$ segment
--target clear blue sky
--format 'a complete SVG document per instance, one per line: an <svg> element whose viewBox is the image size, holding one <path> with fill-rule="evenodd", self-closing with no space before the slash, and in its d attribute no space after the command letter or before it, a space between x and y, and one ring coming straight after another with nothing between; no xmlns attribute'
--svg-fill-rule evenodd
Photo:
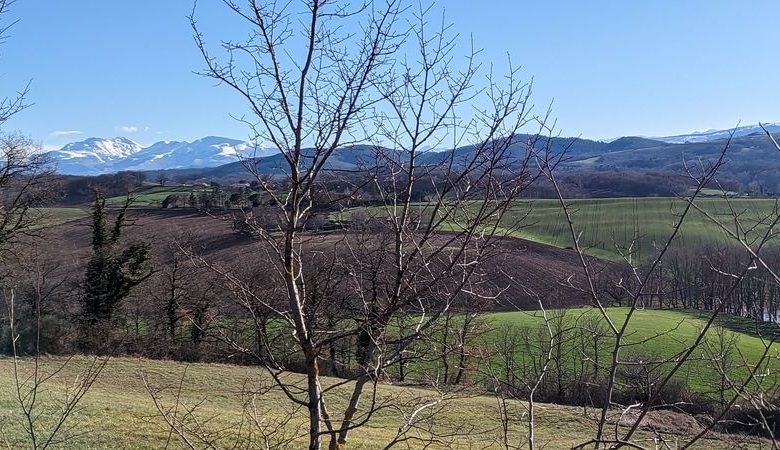
<svg viewBox="0 0 780 450"><path fill-rule="evenodd" d="M478 47L485 49L481 59L502 66L509 52L514 63L523 65L525 75L535 77L535 102L542 106L554 99L554 113L562 134L598 138L632 135L665 135L765 121L780 121L780 58L776 57L780 43L780 1L580 1L452 0L439 2L463 38L472 35ZM0 52L0 94L6 94L33 79L31 99L35 104L5 127L22 131L50 148L91 136L109 137L121 134L146 144L161 140L193 140L210 134L246 139L246 128L229 117L246 112L245 105L230 91L192 73L203 67L185 17L192 6L191 0L70 0L18 0L10 15L20 20ZM232 23L219 0L200 0L200 16L211 37L217 37L221 28L229 30Z"/></svg>

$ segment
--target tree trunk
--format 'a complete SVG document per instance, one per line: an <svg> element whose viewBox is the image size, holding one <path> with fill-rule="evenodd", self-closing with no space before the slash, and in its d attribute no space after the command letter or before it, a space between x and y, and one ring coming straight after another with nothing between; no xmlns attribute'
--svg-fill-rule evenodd
<svg viewBox="0 0 780 450"><path fill-rule="evenodd" d="M322 417L321 400L321 389L319 383L319 370L316 355L311 348L305 351L306 361L308 396L309 401L308 408L310 421L309 430L309 450L319 450L321 445L321 421Z"/></svg>

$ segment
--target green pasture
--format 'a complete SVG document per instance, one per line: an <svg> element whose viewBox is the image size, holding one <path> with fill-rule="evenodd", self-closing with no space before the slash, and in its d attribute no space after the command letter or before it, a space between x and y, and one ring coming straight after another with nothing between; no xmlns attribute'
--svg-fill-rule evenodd
<svg viewBox="0 0 780 450"><path fill-rule="evenodd" d="M724 315L718 318L688 362L684 363L676 374L675 379L682 382L691 390L709 396L720 378L715 365L710 359L713 353L706 351L707 347L716 353L720 350L719 336L723 336L733 344L726 352L732 379L741 381L749 376L748 367L760 361L766 345L771 345L764 362L768 378L764 379L771 387L780 382L780 344L770 344L772 338L779 330L775 324L761 323L739 317ZM709 316L705 312L693 311L641 309L635 312L628 327L623 342L628 345L622 349L622 360L631 362L642 361L660 361L679 355L693 345ZM599 340L599 356L604 365L608 361L615 341L599 311L594 308L575 308L566 310L552 310L547 312L548 318L564 317L563 328L576 327L587 331L598 329L602 336ZM488 316L491 331L487 339L494 342L500 339L502 327L515 327L530 335L546 337L546 333L541 333L544 323L541 311L493 313ZM618 329L626 320L628 308L610 307L605 310ZM580 360L585 356L592 358L592 348L584 356L573 343L568 345L568 360ZM527 350L532 353L531 358L541 356L541 347L531 345ZM659 367L659 374L670 370L674 364L668 363ZM593 342L592 333L587 333L587 341Z"/></svg>
<svg viewBox="0 0 780 450"><path fill-rule="evenodd" d="M178 195L189 196L193 191L197 196L205 187L189 186L163 186L155 185L153 186L145 186L135 191L130 194L133 200L132 206L137 207L158 207L167 196L171 195ZM106 199L107 206L118 207L123 205L126 199L124 195Z"/></svg>
<svg viewBox="0 0 780 450"><path fill-rule="evenodd" d="M613 198L609 199L576 199L567 201L581 246L588 254L617 262L630 255L634 261L651 258L669 239L687 204L684 200L673 198ZM499 227L500 233L562 248L573 247L572 235L564 213L558 200L543 199L517 201L503 217ZM730 228L737 231L734 214L738 216L741 227L746 230L748 239L756 239L768 229L769 220L775 215L777 203L774 199L716 198L700 198L696 202L699 207ZM696 210L691 210L671 247L676 248L684 247L693 248L716 245L733 245L733 241L712 220ZM387 213L380 207L362 208L369 217L381 217ZM426 203L417 203L414 208L415 213L423 216L431 213L431 209ZM356 208L333 215L337 219L349 219ZM458 225L453 222L444 222L442 230L458 230Z"/></svg>
<svg viewBox="0 0 780 450"><path fill-rule="evenodd" d="M36 208L30 212L30 218L34 220L35 222L34 228L39 228L59 225L68 222L86 217L89 215L89 211L85 208L71 207L48 207L46 208Z"/></svg>
<svg viewBox="0 0 780 450"><path fill-rule="evenodd" d="M686 201L670 198L627 198L623 199L584 199L568 201L577 233L581 233L580 244L589 254L613 260L621 259L621 253L639 260L649 258L668 241L686 206ZM571 233L558 200L532 200L518 202L503 219L506 228L520 227L513 233L520 237L560 247L573 247ZM732 211L737 214L744 229L756 228L747 237L756 238L767 229L768 219L775 211L776 201L771 199L724 199L706 198L695 201L700 208L730 228L736 230ZM679 234L673 242L673 247L700 247L714 245L728 245L731 241L722 229L703 213L693 210L685 217Z"/></svg>

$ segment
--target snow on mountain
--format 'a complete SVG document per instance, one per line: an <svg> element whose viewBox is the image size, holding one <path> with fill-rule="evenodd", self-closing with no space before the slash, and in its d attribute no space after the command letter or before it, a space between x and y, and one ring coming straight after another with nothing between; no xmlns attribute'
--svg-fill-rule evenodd
<svg viewBox="0 0 780 450"><path fill-rule="evenodd" d="M93 138L67 145L60 150L49 152L49 157L57 164L59 173L79 175L91 175L128 170L144 171L183 168L196 168L213 167L237 161L240 156L266 156L275 152L265 149L255 151L250 143L222 137L210 136L193 142L180 141L162 141L145 148L139 144L125 138L103 139Z"/></svg>
<svg viewBox="0 0 780 450"><path fill-rule="evenodd" d="M195 168L212 167L237 161L240 156L249 156L252 149L251 145L245 142L226 138L210 136L193 142L159 142L123 160L118 166L119 170L153 170L183 168Z"/></svg>
<svg viewBox="0 0 780 450"><path fill-rule="evenodd" d="M663 137L653 137L652 139L668 143L689 143L708 142L728 138L734 131L734 137L741 137L756 133L765 133L758 124L753 125L742 126L735 129L715 130L710 130L699 132L694 132L689 134ZM776 133L780 132L780 123L765 123L764 126L772 133Z"/></svg>
<svg viewBox="0 0 780 450"><path fill-rule="evenodd" d="M142 145L123 137L118 137L110 139L93 138L69 144L59 150L46 153L52 161L57 163L60 172L72 174L95 174L104 172L103 167L109 167L115 162L131 156L140 152L144 149Z"/></svg>
<svg viewBox="0 0 780 450"><path fill-rule="evenodd" d="M109 161L114 159L126 157L143 150L141 145L126 138L119 137L111 139L90 138L84 141L68 144L58 151L52 153L59 153L61 159L65 159L86 158L93 157L102 161Z"/></svg>

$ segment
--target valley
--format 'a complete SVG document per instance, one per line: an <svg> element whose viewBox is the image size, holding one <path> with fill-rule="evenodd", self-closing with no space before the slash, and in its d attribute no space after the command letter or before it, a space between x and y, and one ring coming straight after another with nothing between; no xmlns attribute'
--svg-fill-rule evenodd
<svg viewBox="0 0 780 450"><path fill-rule="evenodd" d="M100 449L397 449L598 450L777 449L780 445L780 134L776 83L778 28L760 20L780 16L780 3L740 4L529 2L411 2L407 0L258 0L123 2L40 2L0 0L0 430L0 446L9 450Z"/></svg>

